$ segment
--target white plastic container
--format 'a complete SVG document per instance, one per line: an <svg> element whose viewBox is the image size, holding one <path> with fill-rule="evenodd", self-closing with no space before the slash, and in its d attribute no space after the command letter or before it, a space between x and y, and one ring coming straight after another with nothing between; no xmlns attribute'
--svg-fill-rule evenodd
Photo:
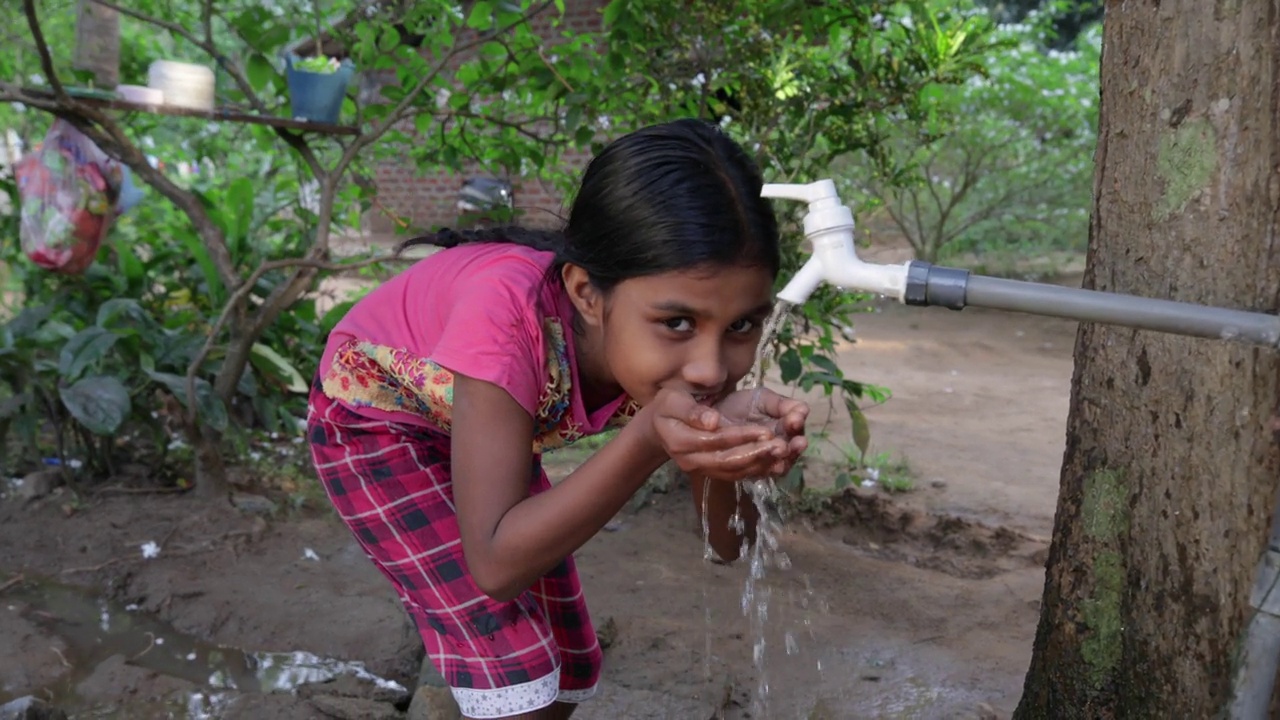
<svg viewBox="0 0 1280 720"><path fill-rule="evenodd" d="M173 106L198 110L214 110L215 77L212 70L204 66L170 61L160 60L152 63L149 69L148 86L162 93L164 103Z"/></svg>

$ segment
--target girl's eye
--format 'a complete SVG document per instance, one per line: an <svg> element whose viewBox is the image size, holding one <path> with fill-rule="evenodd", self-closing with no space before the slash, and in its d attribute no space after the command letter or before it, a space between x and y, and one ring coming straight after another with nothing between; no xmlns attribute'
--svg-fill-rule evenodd
<svg viewBox="0 0 1280 720"><path fill-rule="evenodd" d="M743 334L748 333L755 329L756 324L753 320L747 319L743 319L737 321L730 326L730 331L737 334Z"/></svg>
<svg viewBox="0 0 1280 720"><path fill-rule="evenodd" d="M675 332L684 333L690 332L693 328L692 322L687 318L672 318L663 321L663 324L669 329Z"/></svg>

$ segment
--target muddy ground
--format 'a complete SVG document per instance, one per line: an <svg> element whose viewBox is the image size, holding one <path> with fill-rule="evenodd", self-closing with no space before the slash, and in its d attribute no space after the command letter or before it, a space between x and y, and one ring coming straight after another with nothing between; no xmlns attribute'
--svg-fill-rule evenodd
<svg viewBox="0 0 1280 720"><path fill-rule="evenodd" d="M874 454L885 454L885 476L908 467L913 490L892 494L875 485L839 495L815 513L789 516L780 539L792 567L769 569L763 672L752 662L757 633L742 612L745 569L705 563L688 494L656 494L618 519L577 554L591 608L608 646L603 690L576 718L1004 718L1016 706L1034 632L1063 444L1071 365L1072 323L970 310L959 313L890 307L858 319L857 342L843 352L843 365L855 378L891 387L894 399L868 411ZM97 494L65 488L28 503L11 492L0 511L0 703L31 693L60 704L74 717L398 718L418 677L421 645L386 584L300 478L274 508L247 501L241 508L213 507L182 495L114 491ZM848 423L839 412L827 424L822 456L837 459ZM836 470L828 466L811 472L810 484L829 482ZM554 466L566 472L582 455L560 456ZM160 552L145 559L148 542Z"/></svg>

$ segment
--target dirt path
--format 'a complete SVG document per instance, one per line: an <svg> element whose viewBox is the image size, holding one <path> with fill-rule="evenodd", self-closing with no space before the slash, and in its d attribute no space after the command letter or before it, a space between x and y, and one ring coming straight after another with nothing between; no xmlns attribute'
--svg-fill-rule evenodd
<svg viewBox="0 0 1280 720"><path fill-rule="evenodd" d="M769 690L761 713L758 673L751 656L757 639L741 608L746 568L705 563L687 495L658 495L591 541L578 555L593 613L609 642L604 690L577 718L954 718L1007 717L1016 704L1029 655L1043 579L1042 562L1053 511L1069 388L1073 326L1067 323L972 311L959 313L891 307L859 319L856 344L841 361L856 378L892 387L894 399L868 412L875 451L904 457L916 476L916 491L892 497L873 489L845 495L817 515L787 520L781 542L792 568L768 570L763 584L769 595L763 667ZM80 496L72 508L66 491L26 505L13 498L0 504L0 647L20 649L0 656L0 703L28 693L49 694L79 717L201 717L188 707L204 707L205 717L282 718L401 717L409 695L383 683L349 677L292 694L252 692L357 671L336 661L359 661L370 675L412 687L421 649L387 587L341 528L323 513L278 513L272 520L171 495ZM231 677L239 690L209 690L210 680ZM150 540L161 546L159 557L144 560L140 547ZM828 429L833 439L848 430L839 414ZM68 586L29 582L52 577ZM247 656L261 668L245 674Z"/></svg>
<svg viewBox="0 0 1280 720"><path fill-rule="evenodd" d="M1065 436L1076 322L971 309L960 312L886 305L881 311L859 317L856 346L844 355L843 370L855 377L892 388L892 401L866 411L872 430L872 455L878 450L904 454L932 511L960 514L1021 528L1048 537L1051 530Z"/></svg>

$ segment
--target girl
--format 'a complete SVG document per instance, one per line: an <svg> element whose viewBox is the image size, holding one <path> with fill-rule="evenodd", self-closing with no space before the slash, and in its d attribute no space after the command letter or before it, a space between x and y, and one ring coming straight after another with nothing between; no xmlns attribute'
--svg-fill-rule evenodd
<svg viewBox="0 0 1280 720"><path fill-rule="evenodd" d="M749 493L735 493L735 481L785 473L807 445L802 433L808 407L769 392L733 392L752 364L779 267L778 222L761 194L761 175L746 153L711 124L686 119L640 130L611 144L588 165L563 233L514 229L418 238L444 247L370 293L343 318L329 339L311 397L308 436L318 473L335 508L413 616L432 660L468 718L565 718L596 689L602 658L571 555L605 525L654 471L670 458L692 478L698 512L706 510L712 548L729 561L755 533ZM554 487L540 467L540 453L614 427L619 434Z"/></svg>

